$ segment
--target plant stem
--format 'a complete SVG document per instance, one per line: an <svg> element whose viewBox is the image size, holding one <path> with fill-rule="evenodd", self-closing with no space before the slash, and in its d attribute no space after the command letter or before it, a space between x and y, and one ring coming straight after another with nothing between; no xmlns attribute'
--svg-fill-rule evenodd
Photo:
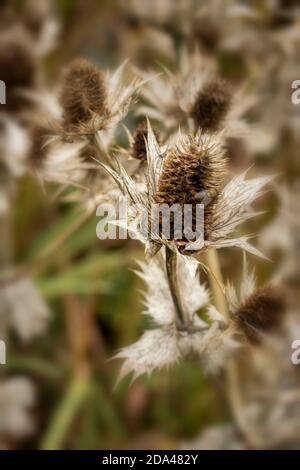
<svg viewBox="0 0 300 470"><path fill-rule="evenodd" d="M173 251L167 246L165 247L166 259L166 269L169 286L171 294L174 304L177 316L176 317L176 322L178 330L185 330L187 326L186 324L186 320L183 306L182 301L179 290L177 275L177 254Z"/></svg>
<svg viewBox="0 0 300 470"><path fill-rule="evenodd" d="M88 393L90 384L89 375L89 369L82 367L77 370L75 375L71 381L65 395L54 414L52 421L40 446L41 450L58 450L62 448L64 442L74 418L77 414Z"/></svg>
<svg viewBox="0 0 300 470"><path fill-rule="evenodd" d="M250 446L258 447L258 440L256 436L249 427L248 421L244 411L245 409L244 402L240 388L239 377L237 365L234 359L230 359L227 365L226 370L227 385L228 399L232 414L236 424L245 437ZM207 263L210 270L209 277L211 287L216 308L229 320L230 318L228 306L226 298L221 288L223 284L222 274L218 254L216 249L210 249L206 254Z"/></svg>

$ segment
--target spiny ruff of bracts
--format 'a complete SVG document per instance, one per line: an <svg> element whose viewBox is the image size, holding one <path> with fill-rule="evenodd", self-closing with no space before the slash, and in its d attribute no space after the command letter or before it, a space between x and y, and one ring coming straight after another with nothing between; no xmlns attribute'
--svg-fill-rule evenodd
<svg viewBox="0 0 300 470"><path fill-rule="evenodd" d="M284 301L282 296L273 286L266 286L257 290L249 297L246 300L235 313L236 322L240 331L244 334L248 341L254 344L259 344L261 337L260 333L267 333L273 330L279 326L282 320L282 316L284 311Z"/></svg>
<svg viewBox="0 0 300 470"><path fill-rule="evenodd" d="M137 126L133 135L132 152L132 156L136 159L143 161L147 161L146 141L148 133L148 127L146 119ZM156 138L159 143L159 136L158 132L154 129L153 131Z"/></svg>
<svg viewBox="0 0 300 470"><path fill-rule="evenodd" d="M225 321L223 316L218 314L208 305L209 295L205 287L200 284L198 274L198 263L193 259L178 255L177 264L177 272L182 298L186 300L185 310L189 327L186 331L178 331L175 323L176 311L164 268L164 259L161 252L159 257L154 258L148 263L140 263L139 275L146 284L146 290L144 296L145 313L152 321L154 328L148 330L134 343L122 349L115 357L124 360L119 377L119 381L128 374L133 374L133 379L143 374L149 374L156 369L168 368L181 360L193 358L201 362L206 372L216 373L224 364L227 358L231 356L238 345L233 336L233 331ZM207 315L207 321L202 320L196 313L200 308L205 308Z"/></svg>
<svg viewBox="0 0 300 470"><path fill-rule="evenodd" d="M210 231L210 223L214 207L219 194L222 189L226 172L226 158L222 149L200 135L196 136L189 135L177 146L171 149L167 154L164 160L158 183L158 187L154 199L156 204L167 204L170 206L174 204L179 204L183 207L186 204L191 204L194 211L196 204L205 203L204 222L205 239Z"/></svg>
<svg viewBox="0 0 300 470"><path fill-rule="evenodd" d="M20 111L28 106L29 101L24 96L22 92L31 89L35 87L37 68L37 62L33 45L29 37L23 29L19 28L14 28L0 32L0 77L6 85L6 101L5 110L10 111Z"/></svg>
<svg viewBox="0 0 300 470"><path fill-rule="evenodd" d="M67 132L76 131L80 125L88 124L95 115L103 116L109 113L106 107L106 89L103 72L86 60L79 58L71 62L67 70L64 78L64 82L61 93L61 102L63 109L63 115L64 127Z"/></svg>
<svg viewBox="0 0 300 470"><path fill-rule="evenodd" d="M217 131L222 125L224 119L229 111L232 99L231 98L231 93L228 85L224 80L216 79L210 82L207 82L199 92L197 96L191 111L191 115L197 127L199 127L204 131Z"/></svg>

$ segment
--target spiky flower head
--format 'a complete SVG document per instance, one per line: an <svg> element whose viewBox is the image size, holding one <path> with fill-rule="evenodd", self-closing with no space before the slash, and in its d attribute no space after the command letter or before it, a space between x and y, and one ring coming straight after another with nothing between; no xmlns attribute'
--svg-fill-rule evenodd
<svg viewBox="0 0 300 470"><path fill-rule="evenodd" d="M102 71L85 59L79 58L72 61L65 74L63 87L61 93L61 102L63 109L63 124L66 131L75 131L81 125L88 124L96 115L105 116L109 113L106 106L107 93L104 78Z"/></svg>
<svg viewBox="0 0 300 470"><path fill-rule="evenodd" d="M228 83L223 80L217 79L208 82L207 81L197 95L191 111L191 115L197 127L199 127L204 131L216 131L221 128L223 122L230 108L231 102L231 94Z"/></svg>
<svg viewBox="0 0 300 470"><path fill-rule="evenodd" d="M236 323L240 330L251 343L257 344L260 340L260 334L270 332L280 325L282 319L282 315L284 311L284 303L282 295L273 286L267 286L256 290L239 307L235 313Z"/></svg>
<svg viewBox="0 0 300 470"><path fill-rule="evenodd" d="M15 28L3 30L0 34L0 76L6 85L6 104L5 109L11 111L19 111L28 105L28 100L22 95L22 91L34 88L36 82L37 64L34 48L30 38L23 29L15 27Z"/></svg>
<svg viewBox="0 0 300 470"><path fill-rule="evenodd" d="M200 134L196 136L188 135L179 144L168 151L163 163L156 193L154 199L157 204L167 204L171 206L179 203L182 207L186 204L190 204L194 207L204 201L206 201L204 227L205 234L208 235L210 228L210 222L213 208L220 192L224 184L224 180L226 172L226 157L222 148Z"/></svg>
<svg viewBox="0 0 300 470"><path fill-rule="evenodd" d="M218 248L236 246L258 256L264 257L260 252L248 242L248 237L229 238L229 234L241 223L257 214L251 207L252 202L261 194L261 189L273 178L267 177L255 178L246 180L246 172L233 178L230 182L224 185L226 163L226 159L223 152L222 133L204 134L199 133L193 136L179 134L174 137L176 144L169 144L159 145L149 123L147 146L147 163L146 183L141 187L137 185L135 180L129 176L119 160L115 162L118 172L104 164L100 163L113 178L125 196L130 206L138 204L144 209L126 221L119 221L121 225L134 233L136 237L146 244L146 251L151 257L159 250L162 245L171 244L174 250L174 239L178 249L186 254L195 254L213 247ZM165 236L157 225L157 220L154 221L154 230L145 232L144 217L145 213L152 228L153 217L152 208L157 213L155 209L165 203L170 209L173 204L181 206L189 203L189 212L192 205L192 217L196 206L197 215L198 204L202 204L200 211L201 220L194 229L194 217L189 222L188 233L192 224L191 240L196 236L195 241L182 239L172 229L172 217L175 211L170 211L170 237ZM204 208L204 231L202 221L203 206Z"/></svg>
<svg viewBox="0 0 300 470"><path fill-rule="evenodd" d="M148 121L144 120L136 127L134 134L133 133L132 146L132 156L137 159L142 161L146 161L147 159L146 141L148 133L148 127L147 122ZM159 136L158 132L154 129L154 133L157 140L159 141Z"/></svg>

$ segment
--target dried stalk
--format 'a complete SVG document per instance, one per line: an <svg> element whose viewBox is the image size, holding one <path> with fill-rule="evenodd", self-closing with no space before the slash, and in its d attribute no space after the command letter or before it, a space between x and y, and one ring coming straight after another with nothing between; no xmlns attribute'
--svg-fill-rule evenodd
<svg viewBox="0 0 300 470"><path fill-rule="evenodd" d="M166 257L166 268L167 276L171 294L174 304L177 315L176 318L176 323L179 330L186 330L187 325L186 322L185 314L182 299L180 294L177 276L177 254L173 251L166 245L165 251Z"/></svg>
<svg viewBox="0 0 300 470"><path fill-rule="evenodd" d="M249 445L256 448L261 445L260 439L258 439L257 434L250 428L248 420L245 414L245 406L240 387L238 371L237 365L234 359L230 359L226 368L227 388L229 405L236 424L244 436ZM207 263L211 272L209 276L210 283L216 308L229 320L229 311L227 301L223 291L220 286L223 286L222 272L221 269L218 254L216 249L210 249L206 254Z"/></svg>

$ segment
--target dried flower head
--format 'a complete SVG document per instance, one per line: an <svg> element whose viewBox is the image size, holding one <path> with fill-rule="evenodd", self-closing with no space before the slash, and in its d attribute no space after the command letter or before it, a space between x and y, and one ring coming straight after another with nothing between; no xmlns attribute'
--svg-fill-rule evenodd
<svg viewBox="0 0 300 470"><path fill-rule="evenodd" d="M29 101L22 95L22 91L34 88L36 82L37 62L34 48L29 36L20 28L6 29L0 33L0 76L6 85L6 109L10 111L18 111L29 105Z"/></svg>
<svg viewBox="0 0 300 470"><path fill-rule="evenodd" d="M113 140L117 125L125 116L128 112L131 101L133 97L144 82L143 80L134 79L127 85L123 85L123 78L126 62L120 65L113 74L102 71L85 59L78 59L71 62L65 74L60 100L62 108L62 119L57 127L57 133L62 134L67 134L73 138L84 135L86 136L95 135L96 132L101 131L101 136L97 135L101 140L101 144L103 148L107 149Z"/></svg>
<svg viewBox="0 0 300 470"><path fill-rule="evenodd" d="M281 322L284 309L284 303L283 298L274 287L266 286L257 290L240 305L239 309L235 312L236 322L239 328L250 342L255 344L259 343L260 337L260 333L265 333L270 331L279 326Z"/></svg>
<svg viewBox="0 0 300 470"><path fill-rule="evenodd" d="M64 78L64 82L61 93L61 102L63 109L63 116L64 126L66 131L75 131L80 125L89 123L95 115L105 116L109 113L106 104L107 94L103 72L85 59L78 58L71 62L67 70Z"/></svg>
<svg viewBox="0 0 300 470"><path fill-rule="evenodd" d="M203 87L198 94L191 110L191 117L194 119L195 125L205 131L217 131L221 126L229 110L231 103L231 95L228 84L224 81L216 78L215 80L205 83Z"/></svg>
<svg viewBox="0 0 300 470"><path fill-rule="evenodd" d="M170 149L164 159L156 193L154 199L157 204L167 204L170 206L174 204L179 204L183 207L185 203L194 206L206 200L205 215L205 235L208 235L210 228L210 222L213 208L216 202L218 195L223 187L226 169L226 158L222 149L200 135L196 136L189 135L176 147Z"/></svg>
<svg viewBox="0 0 300 470"><path fill-rule="evenodd" d="M215 63L206 56L184 52L181 59L179 71L175 74L165 69L165 73L149 81L141 93L147 104L139 107L138 113L160 122L161 126L169 131L176 132L179 127L187 132L194 131L194 127L213 132L224 129L223 140L249 137L246 143L250 145L251 138L256 130L253 124L246 122L245 117L257 102L257 95L246 86L239 86L234 92L226 82L218 77Z"/></svg>
<svg viewBox="0 0 300 470"><path fill-rule="evenodd" d="M171 205L176 204L189 204L194 208L196 204L202 204L204 208L204 229L200 219L200 232L198 237L198 230L190 235L196 235L196 240L188 243L183 239L176 242L177 248L188 254L204 251L212 247L218 248L235 246L258 256L264 257L260 252L248 242L248 237L229 238L229 234L241 223L257 214L251 207L252 202L260 195L262 187L266 185L272 178L264 177L246 180L246 172L233 178L230 182L224 185L226 161L223 150L222 134L218 133L211 134L205 133L192 136L179 134L175 145L169 151L167 144L160 147L149 124L147 144L147 162L146 185L139 187L133 179L128 174L120 161L115 161L118 172L104 164L100 163L113 178L127 198L129 207L137 204L144 209L138 212L132 220L120 221L120 225L132 231L136 237L146 244L146 251L150 256L156 253L162 245L171 244L174 249L174 238L166 238L163 233L158 235L156 226L154 231L144 231L145 225L143 220L146 213L151 226L153 218L152 209L154 205L163 204Z"/></svg>
<svg viewBox="0 0 300 470"><path fill-rule="evenodd" d="M142 161L146 161L147 159L146 142L148 131L148 127L146 119L137 126L133 135L132 148L132 156L137 159ZM159 141L159 137L158 133L155 129L154 132L155 136L158 141Z"/></svg>

